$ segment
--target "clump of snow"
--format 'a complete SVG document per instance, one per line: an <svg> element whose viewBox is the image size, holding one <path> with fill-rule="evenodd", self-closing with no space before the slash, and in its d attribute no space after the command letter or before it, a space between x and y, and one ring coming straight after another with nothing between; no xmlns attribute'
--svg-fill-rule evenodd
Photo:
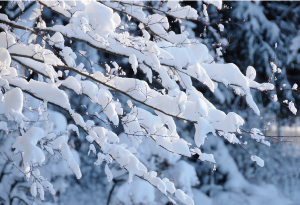
<svg viewBox="0 0 300 205"><path fill-rule="evenodd" d="M292 88L293 90L297 90L298 86L296 83L295 83Z"/></svg>
<svg viewBox="0 0 300 205"><path fill-rule="evenodd" d="M260 157L253 155L251 156L251 160L256 162L258 166L259 165L260 167L264 167L264 159L263 161Z"/></svg>
<svg viewBox="0 0 300 205"><path fill-rule="evenodd" d="M275 73L277 72L277 66L274 62L270 62L271 68L272 68L272 72Z"/></svg>
<svg viewBox="0 0 300 205"><path fill-rule="evenodd" d="M43 152L40 148L36 146L38 141L43 137L44 133L44 131L40 128L36 127L32 127L23 135L18 137L12 147L21 152L23 157L24 171L27 172L29 171L31 165L36 163L40 164L45 161L45 156Z"/></svg>
<svg viewBox="0 0 300 205"><path fill-rule="evenodd" d="M84 12L88 17L88 21L91 26L95 31L99 35L104 37L109 35L110 33L114 32L115 28L119 25L121 21L120 16L116 13L114 13L112 9L106 6L101 3L93 1L86 5L86 8Z"/></svg>
<svg viewBox="0 0 300 205"><path fill-rule="evenodd" d="M256 140L256 141L266 145L266 146L270 146L270 143L267 141L265 141L265 137L262 132L258 129L256 128L252 128L250 132L250 135L252 139Z"/></svg>
<svg viewBox="0 0 300 205"><path fill-rule="evenodd" d="M207 120L201 117L198 119L198 123L195 126L196 130L194 138L196 145L199 147L204 144L204 140L206 139L207 136L205 135L210 132L215 133L215 131L213 127L209 124Z"/></svg>
<svg viewBox="0 0 300 205"><path fill-rule="evenodd" d="M138 62L136 56L133 54L131 54L129 58L129 63L130 63L132 68L134 72L135 75L137 72Z"/></svg>
<svg viewBox="0 0 300 205"><path fill-rule="evenodd" d="M201 153L199 157L199 158L201 161L210 162L216 164L216 162L213 155L211 154Z"/></svg>
<svg viewBox="0 0 300 205"><path fill-rule="evenodd" d="M185 204L190 205L194 205L194 202L192 198L184 193L182 190L178 189L177 189L175 193L175 195L179 200Z"/></svg>
<svg viewBox="0 0 300 205"><path fill-rule="evenodd" d="M256 71L254 67L250 66L248 66L246 71L246 75L249 79L254 80L256 76Z"/></svg>
<svg viewBox="0 0 300 205"><path fill-rule="evenodd" d="M31 186L31 187L30 191L32 196L35 197L36 197L37 193L37 187L36 182L33 182Z"/></svg>
<svg viewBox="0 0 300 205"><path fill-rule="evenodd" d="M18 122L19 123L21 123L24 118L23 113L22 115L23 101L23 94L20 88L15 88L11 90L3 95L4 94L0 94L3 96L1 101L0 102L0 114L5 114L6 117L10 120L14 120Z"/></svg>
<svg viewBox="0 0 300 205"><path fill-rule="evenodd" d="M291 100L288 105L289 108L291 112L295 115L297 114L297 110L293 102Z"/></svg>
<svg viewBox="0 0 300 205"><path fill-rule="evenodd" d="M105 166L105 173L107 176L108 182L111 182L113 178L113 175L107 164Z"/></svg>
<svg viewBox="0 0 300 205"><path fill-rule="evenodd" d="M95 155L96 153L96 149L94 145L92 144L90 144L88 154L89 157L91 150Z"/></svg>
<svg viewBox="0 0 300 205"><path fill-rule="evenodd" d="M78 179L80 179L82 175L78 164L75 159L67 142L68 142L68 136L63 135L54 140L51 144L51 147L54 149L59 149L62 156L66 161L68 165L73 171Z"/></svg>
<svg viewBox="0 0 300 205"><path fill-rule="evenodd" d="M61 49L65 48L64 47L64 39L63 35L59 32L57 32L50 38L49 43L51 45L53 45Z"/></svg>
<svg viewBox="0 0 300 205"><path fill-rule="evenodd" d="M1 47L0 48L0 66L3 65L1 66L9 67L11 63L11 58L9 53L5 48Z"/></svg>
<svg viewBox="0 0 300 205"><path fill-rule="evenodd" d="M273 99L276 103L278 100L277 94L276 93L273 97Z"/></svg>
<svg viewBox="0 0 300 205"><path fill-rule="evenodd" d="M60 54L64 59L69 67L76 67L75 59L78 57L76 55L70 47L63 47L62 51L59 52Z"/></svg>
<svg viewBox="0 0 300 205"><path fill-rule="evenodd" d="M3 121L0 121L0 130L2 130L6 132L7 134L8 132L7 123Z"/></svg>
<svg viewBox="0 0 300 205"><path fill-rule="evenodd" d="M203 2L209 3L207 4L211 4L215 6L219 9L223 8L222 7L222 2L224 1L220 0L206 0Z"/></svg>
<svg viewBox="0 0 300 205"><path fill-rule="evenodd" d="M217 57L218 56L220 57L223 56L222 49L222 47L218 47L220 48L216 48Z"/></svg>
<svg viewBox="0 0 300 205"><path fill-rule="evenodd" d="M219 29L222 33L224 30L224 25L222 24L218 24Z"/></svg>

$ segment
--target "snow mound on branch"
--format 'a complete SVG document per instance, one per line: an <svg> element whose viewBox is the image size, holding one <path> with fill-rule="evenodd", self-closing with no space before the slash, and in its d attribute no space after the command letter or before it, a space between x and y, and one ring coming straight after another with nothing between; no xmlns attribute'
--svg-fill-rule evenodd
<svg viewBox="0 0 300 205"><path fill-rule="evenodd" d="M45 62L45 64L40 63L40 62L33 61L30 59L17 57L13 57L18 60L22 59L24 62L25 60L28 65L29 61L31 66L33 63L42 65L39 67L46 67L51 65L55 65L62 64L61 60L51 51L47 49L45 49L41 46L38 44L34 44L26 45L22 43L18 42L15 41L15 37L12 35L8 33L3 32L1 33L0 34L0 48L8 49L10 53L28 56L32 56L34 59ZM4 58L8 58L6 54L2 56L1 61L2 63L2 59L5 60ZM4 54L5 53L3 49Z"/></svg>
<svg viewBox="0 0 300 205"><path fill-rule="evenodd" d="M203 1L209 4L211 4L215 6L219 9L222 9L222 0L207 0Z"/></svg>
<svg viewBox="0 0 300 205"><path fill-rule="evenodd" d="M0 50L0 66L2 66L9 67L11 63L11 58L9 53L6 49L1 47Z"/></svg>
<svg viewBox="0 0 300 205"><path fill-rule="evenodd" d="M59 149L62 156L66 161L68 165L73 171L78 179L80 179L82 175L78 164L67 142L68 142L68 136L65 136L63 135L54 140L51 145L53 149Z"/></svg>
<svg viewBox="0 0 300 205"><path fill-rule="evenodd" d="M135 75L137 72L138 62L136 56L133 54L131 54L129 58L129 62L131 65Z"/></svg>
<svg viewBox="0 0 300 205"><path fill-rule="evenodd" d="M6 49L10 47L14 44L16 43L15 38L10 34L6 34L5 32L1 32L0 35L0 47L6 48Z"/></svg>
<svg viewBox="0 0 300 205"><path fill-rule="evenodd" d="M117 114L115 105L113 102L113 97L109 90L103 89L99 89L97 96L98 100L97 103L102 106L104 113L106 114L110 121L112 121L114 125L118 125L119 123L119 118Z"/></svg>
<svg viewBox="0 0 300 205"><path fill-rule="evenodd" d="M50 39L49 43L50 45L54 45L59 48L62 49L64 48L64 38L60 32L56 32Z"/></svg>
<svg viewBox="0 0 300 205"><path fill-rule="evenodd" d="M95 31L97 33L101 36L107 36L116 29L116 27L120 24L121 20L119 15L116 13L114 13L112 9L100 3L96 2L90 2L86 7L85 11L84 12L88 15L89 21L90 24Z"/></svg>
<svg viewBox="0 0 300 205"><path fill-rule="evenodd" d="M0 102L0 114L5 114L6 117L10 120L14 120L20 123L24 117L22 113L23 103L23 94L20 88L15 88L10 91L4 94L4 96L3 96L2 92L0 95L2 95L3 97Z"/></svg>
<svg viewBox="0 0 300 205"><path fill-rule="evenodd" d="M69 100L67 94L63 91L57 88L55 84L48 84L44 82L34 81L36 80L31 79L29 82L24 79L8 79L9 82L14 84L18 86L24 90L29 90L34 93L37 97L52 103L54 103L60 106L61 107L69 110L70 109L70 105ZM47 92L44 91L46 90Z"/></svg>
<svg viewBox="0 0 300 205"><path fill-rule="evenodd" d="M192 198L184 193L182 190L178 189L177 189L175 193L175 195L179 200L188 205L194 205L194 202Z"/></svg>
<svg viewBox="0 0 300 205"><path fill-rule="evenodd" d="M63 57L66 62L68 66L72 67L76 67L75 59L77 58L76 54L74 53L70 47L63 47L62 51L60 51L60 55Z"/></svg>
<svg viewBox="0 0 300 205"><path fill-rule="evenodd" d="M71 0L63 1L65 0L59 1L51 1L43 0L45 1L41 1L46 7L50 8L55 11L62 14L68 18L69 18L75 15L77 12L84 11L88 2L89 1L81 0ZM34 15L33 18L35 18L38 16L38 12L37 15Z"/></svg>
<svg viewBox="0 0 300 205"><path fill-rule="evenodd" d="M197 19L198 15L197 10L196 10L190 6L186 6L182 7L179 5L177 1L172 1L174 0L168 2L167 6L171 8L171 10L167 12L173 16L180 18L185 18Z"/></svg>
<svg viewBox="0 0 300 205"><path fill-rule="evenodd" d="M251 160L256 162L260 167L263 167L264 165L264 159L263 161L260 157L256 156L252 155L254 156L251 156Z"/></svg>
<svg viewBox="0 0 300 205"><path fill-rule="evenodd" d="M199 147L204 144L204 140L205 140L207 136L206 135L207 133L212 132L214 134L215 134L215 130L214 129L208 122L208 121L201 117L200 117L197 124L195 124L196 131L195 133L195 137L194 137L196 145Z"/></svg>
<svg viewBox="0 0 300 205"><path fill-rule="evenodd" d="M69 12L74 13L77 11L84 11L86 7L86 1L82 0L74 0L70 1L72 0L67 1L69 0L63 2L72 9L69 10L71 11Z"/></svg>
<svg viewBox="0 0 300 205"><path fill-rule="evenodd" d="M248 66L246 72L246 77L247 77L252 80L254 80L256 76L256 71L254 67L250 66Z"/></svg>
<svg viewBox="0 0 300 205"><path fill-rule="evenodd" d="M255 76L248 73L253 73L254 75L255 70L251 68L248 69L247 74L249 77L244 76L236 65L232 63L227 63L229 64L202 64L202 65L206 71L209 77L228 86L229 84L233 86L238 86L241 92L240 95L246 95L246 99L247 103L254 112L258 115L260 115L260 112L258 107L255 102L254 102L250 91L250 87L255 87L256 89L265 90L272 90L275 86L269 83L261 84L261 85L257 83L253 80Z"/></svg>
<svg viewBox="0 0 300 205"><path fill-rule="evenodd" d="M23 161L24 165L27 168L23 171L29 171L29 165L34 164L32 163L37 163L41 164L45 159L45 156L43 152L40 148L36 146L37 142L43 137L44 133L44 132L41 128L35 127L31 127L24 135L17 137L16 142L11 146L17 150L18 151L22 152Z"/></svg>

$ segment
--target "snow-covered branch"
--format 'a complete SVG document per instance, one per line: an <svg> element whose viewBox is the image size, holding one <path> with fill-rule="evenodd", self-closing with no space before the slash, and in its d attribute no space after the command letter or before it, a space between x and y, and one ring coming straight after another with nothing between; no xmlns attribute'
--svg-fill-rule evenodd
<svg viewBox="0 0 300 205"><path fill-rule="evenodd" d="M84 139L80 139L82 149L88 148L88 157L93 152L97 157L97 161L93 162L97 167L106 162L104 171L109 183L117 176L121 178L120 169L128 171L128 183L134 182L136 177L152 185L172 202L180 201L185 204L194 205L191 188L199 184L196 171L183 161L175 165L182 155L192 161L210 162L215 172L218 162L214 157L215 150L211 149L208 155L203 148L210 133L217 139L219 135L230 143L239 145L260 167L264 166L264 161L246 149L239 135L246 132L253 141L269 147L265 134L256 128L243 128L245 121L238 113L231 110L224 112L203 92L197 89L197 85L203 84L208 91L220 94L222 89L218 88L218 84L222 84L234 95L241 96L256 115L261 116L260 108L254 100L251 90L259 91L278 101L277 95L271 96L266 91L276 91L272 83L277 73L282 72L275 63L271 62L272 71L268 82L260 83L255 80L257 74L254 67L249 66L244 74L237 65L230 63L216 63L215 60L221 56L221 48L217 48L216 57L200 39L193 39L189 32L182 27L178 35L170 26L168 17L175 18L182 25L180 20L208 22L207 4L213 4L220 12L222 8L222 1L208 1L203 4L203 17L199 17L201 12L189 5L182 6L179 1L162 2L159 7L151 6L142 1L129 2L125 1L36 1L29 16L29 21L12 22L6 14L0 14L0 99L0 130L5 131L0 133L12 135L11 142L6 141L8 149L3 151L7 157L0 179L5 175L6 164L11 162L28 179L32 180L31 185L26 184L26 189L30 190L32 197L24 194L17 199L15 188L11 188L11 200L20 200L28 204L30 200L37 200L37 194L44 201L44 189L55 195L50 177L66 176L73 172L79 180L82 176L80 161L73 136L85 135ZM65 22L44 22L45 11L57 13ZM181 123L195 126L194 140L190 140L181 129ZM178 166L178 172L170 173L159 172L157 162L167 167ZM297 111L293 101L279 102L296 115ZM59 111L61 119L57 116L51 121L52 107L48 109L49 104ZM25 7L22 1L16 2L22 12ZM64 159L65 167L54 160L58 158ZM103 53L115 59L110 61L103 57ZM224 26L218 23L218 28L222 33ZM140 204L135 199L131 199L131 204ZM173 184L172 173L178 177ZM189 177L179 177L187 171ZM298 90L296 85L288 90ZM140 71L145 78L139 79ZM113 194L113 187L109 197ZM215 31L215 36L220 37Z"/></svg>

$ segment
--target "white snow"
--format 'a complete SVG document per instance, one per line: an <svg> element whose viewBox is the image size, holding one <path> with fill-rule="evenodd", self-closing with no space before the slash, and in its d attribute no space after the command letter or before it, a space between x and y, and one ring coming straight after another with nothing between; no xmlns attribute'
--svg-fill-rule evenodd
<svg viewBox="0 0 300 205"><path fill-rule="evenodd" d="M224 30L224 25L222 24L218 24L219 29L222 33Z"/></svg>
<svg viewBox="0 0 300 205"><path fill-rule="evenodd" d="M41 128L35 127L31 127L24 135L17 137L17 138L15 142L12 146L14 148L18 151L22 152L24 168L24 172L26 170L28 171L29 166L36 163L40 164L45 161L45 156L43 152L40 148L36 146L38 141L43 137L44 133L44 132Z"/></svg>
<svg viewBox="0 0 300 205"><path fill-rule="evenodd" d="M138 62L136 56L133 54L132 53L129 57L129 62L131 65L135 75L137 72Z"/></svg>
<svg viewBox="0 0 300 205"><path fill-rule="evenodd" d="M263 161L260 157L253 155L251 156L251 160L256 162L258 166L259 165L261 167L265 166L264 165L264 159Z"/></svg>
<svg viewBox="0 0 300 205"><path fill-rule="evenodd" d="M273 84L255 82L256 70L251 66L247 67L245 76L234 63L220 63L214 61L214 51L210 51L206 45L209 41L201 39L191 39L195 36L192 30L196 25L187 21L201 19L197 10L188 5L183 6L177 1L161 2L161 7L153 12L147 12L142 1L127 2L123 1L118 2L110 1L103 2L91 1L41 1L41 6L33 8L28 18L33 21L38 17L36 28L27 27L24 19L19 20L24 24L13 22L4 14L0 14L0 19L6 32L0 33L0 86L4 89L0 94L0 112L6 120L0 121L0 130L10 133L12 128L21 133L7 148L12 148L22 156L23 170L28 178L32 173L31 195L36 198L38 194L43 201L45 197L44 189L55 195L53 185L38 172L37 166L52 179L61 177L59 193L63 193L66 185L63 179L72 170L79 180L82 176L79 159L73 137L75 133L79 136L79 127L85 134L81 146L88 149L88 155L97 153L97 161L92 161L98 166L106 162L104 170L110 186L121 176L129 181L119 185L114 184L113 204L166 204L165 200L173 201L173 197L185 204L223 204L229 202L221 198L230 197L233 191L239 190L252 196L259 188L247 182L238 169L236 164L225 148L224 142L218 137L206 137L210 133L216 136L216 132L230 143L242 145L236 134L241 132L244 119L234 112L224 112L216 108L194 85L196 80L211 90L222 104L231 100L218 84L223 84L237 95L245 98L248 105L258 116L260 111L250 90L266 91L275 89ZM215 198L206 196L200 191L193 188L199 185L196 169L188 162L182 159L198 153L200 161L212 163L215 171L218 162L218 172L226 176L226 183L216 193L212 176L209 194L217 193ZM67 25L60 22L48 28L42 18L43 8L50 9L66 17ZM149 80L141 80L124 76L127 72L121 67L124 62L129 63L135 75L139 67ZM97 50L129 59L124 61L117 60L100 64ZM252 128L249 135L254 141L270 146L263 133L256 128ZM194 141L190 139L180 126L181 121L194 123L195 129ZM79 43L74 44L82 56L92 59L87 63L81 61L83 57L77 55L72 47L65 46L65 38ZM52 104L70 115L75 124L68 124L67 118L60 114L53 112L48 104ZM28 37L23 41L17 33L8 29L5 24L28 31ZM179 35L172 31L167 16L173 16L181 27ZM224 37L216 50L219 61L228 42ZM27 106L28 100L23 93L27 93L39 101L35 107ZM209 21L207 5L199 1L199 5L203 4L203 21ZM250 159L263 168L265 162L259 157L252 155ZM284 101L295 116L298 110L292 101ZM84 104L75 108L73 95L81 98ZM222 9L222 1L213 1L209 0L205 3L215 5L218 9ZM40 46L35 30L46 34ZM273 74L281 71L274 62L270 62ZM26 80L27 71L38 74L38 81L35 77ZM200 149L205 149L206 144L217 147L204 154ZM46 49L46 43L59 49L59 55L50 49ZM130 31L131 27L142 31L143 36L139 36ZM156 89L155 84L151 85L153 78L162 88ZM224 24L217 24L220 32L224 32ZM166 169L161 172L159 163L165 163ZM18 0L19 9L24 10L24 4ZM61 155L64 161L54 162ZM158 194L168 196L162 201ZM137 23L138 27L130 21L133 17ZM119 15L118 11L124 13L124 19ZM128 107L121 108L126 100ZM77 111L85 107L85 113ZM291 89L298 90L296 83ZM278 101L276 93L273 101ZM10 127L15 122L17 128ZM127 176L119 168L126 170ZM0 186L0 195L4 188ZM96 50L91 55L90 49ZM191 148L195 143L197 147ZM205 185L200 189L205 190ZM123 133L118 136L119 131Z"/></svg>
<svg viewBox="0 0 300 205"><path fill-rule="evenodd" d="M296 83L295 83L292 88L293 90L297 90L298 86Z"/></svg>

